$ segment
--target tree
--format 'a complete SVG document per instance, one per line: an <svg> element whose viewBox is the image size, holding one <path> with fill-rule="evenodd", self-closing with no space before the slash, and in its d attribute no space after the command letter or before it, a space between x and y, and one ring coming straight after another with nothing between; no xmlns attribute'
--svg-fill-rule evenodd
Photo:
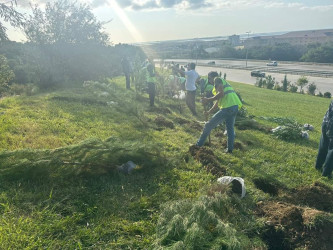
<svg viewBox="0 0 333 250"><path fill-rule="evenodd" d="M24 19L23 15L18 12L14 9L14 5L16 5L16 0L11 0L4 3L0 3L0 18L4 20L4 22L8 22L11 25L15 27L19 27L23 25L23 19ZM0 20L0 42L3 41L8 40L8 35L7 37L6 30L7 30L3 23Z"/></svg>
<svg viewBox="0 0 333 250"><path fill-rule="evenodd" d="M273 89L273 88L275 84L275 78L274 78L270 75L269 74L266 78L266 88L269 89Z"/></svg>
<svg viewBox="0 0 333 250"><path fill-rule="evenodd" d="M297 85L300 86L301 90L301 94L303 91L303 87L307 85L308 84L308 80L307 77L303 76L301 76L297 81Z"/></svg>
<svg viewBox="0 0 333 250"><path fill-rule="evenodd" d="M310 49L307 53L302 56L301 60L304 61L316 62L323 63L333 63L333 43L328 43L318 47L314 46L314 47Z"/></svg>
<svg viewBox="0 0 333 250"><path fill-rule="evenodd" d="M313 95L315 95L315 92L317 88L316 84L314 82L310 84L307 86L308 92L307 90L308 94Z"/></svg>
<svg viewBox="0 0 333 250"><path fill-rule="evenodd" d="M289 91L288 90L288 86L290 85L290 81L287 80L287 77L286 74L283 81L281 81L282 85L282 90L285 92Z"/></svg>
<svg viewBox="0 0 333 250"><path fill-rule="evenodd" d="M45 11L41 10L38 5L31 6L33 14L27 19L24 31L29 41L40 44L53 44L57 43L78 44L99 44L106 45L109 40L108 35L102 32L103 23L96 20L95 16L91 11L89 6L85 4L78 4L69 0L59 0L53 3L49 2L46 6Z"/></svg>
<svg viewBox="0 0 333 250"><path fill-rule="evenodd" d="M8 83L15 77L14 73L10 68L8 64L6 56L0 55L0 92L6 91L5 90L7 87L8 89Z"/></svg>

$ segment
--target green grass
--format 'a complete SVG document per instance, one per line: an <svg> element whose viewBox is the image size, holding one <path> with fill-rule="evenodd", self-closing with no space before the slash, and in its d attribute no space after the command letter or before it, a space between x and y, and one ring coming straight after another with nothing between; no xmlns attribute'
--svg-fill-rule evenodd
<svg viewBox="0 0 333 250"><path fill-rule="evenodd" d="M245 107L258 123L273 127L278 126L259 117L292 117L300 123L311 123L316 129L310 133L310 140L300 140L289 142L277 139L273 135L256 130L236 130L236 141L245 146L242 150L236 149L232 155L225 154L219 129L214 130L211 135L212 143L210 147L219 163L227 170L227 175L244 177L247 189L247 196L241 200L235 196L221 195L214 197L207 196L207 191L218 178L206 171L204 167L189 154L189 146L195 143L201 132L195 125L197 120L205 120L202 114L198 118L192 117L184 102L161 97L156 100L156 109L150 109L147 95L125 90L123 78L116 78L108 85L89 87L76 87L30 96L7 97L0 101L0 138L0 246L4 249L40 248L85 249L139 249L172 247L176 249L195 249L194 240L203 237L201 249L225 247L232 249L261 248L266 245L256 232L263 228L262 220L252 213L257 202L276 199L255 187L253 180L259 178L276 181L287 191L319 181L333 188L332 181L322 177L314 168L320 134L321 122L331 100L306 95L278 92L238 83L231 83L246 102ZM129 176L116 172L116 167L132 159L140 167ZM158 126L154 121L159 115L174 123L174 129ZM106 90L110 95L102 97L98 94ZM198 101L197 108L201 114L203 110Z"/></svg>

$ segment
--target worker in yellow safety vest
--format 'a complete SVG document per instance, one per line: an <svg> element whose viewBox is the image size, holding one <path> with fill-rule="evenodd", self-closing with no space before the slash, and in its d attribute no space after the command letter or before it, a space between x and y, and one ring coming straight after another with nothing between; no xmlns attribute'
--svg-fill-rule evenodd
<svg viewBox="0 0 333 250"><path fill-rule="evenodd" d="M156 91L155 82L156 84L156 77L155 70L153 64L149 63L148 64L146 67L146 80L148 87L148 91L150 103L150 106L154 106L154 103Z"/></svg>
<svg viewBox="0 0 333 250"><path fill-rule="evenodd" d="M239 109L241 108L242 104L238 96L234 90L227 81L217 76L214 80L214 88L212 92L214 96L209 98L203 97L201 101L205 104L211 101L216 101L211 109L204 112L207 114L211 113L218 107L220 110L216 113L213 116L206 124L200 137L196 144L198 146L202 146L210 133L212 129L216 127L225 120L226 124L227 132L228 139L226 153L232 153L234 145L234 141L235 137L234 129L235 119Z"/></svg>

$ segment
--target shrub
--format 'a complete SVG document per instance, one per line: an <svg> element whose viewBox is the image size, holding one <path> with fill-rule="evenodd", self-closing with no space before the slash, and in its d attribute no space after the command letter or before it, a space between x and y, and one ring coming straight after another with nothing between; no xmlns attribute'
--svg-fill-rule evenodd
<svg viewBox="0 0 333 250"><path fill-rule="evenodd" d="M277 82L274 87L274 90L281 91L283 90L283 86L282 88Z"/></svg>
<svg viewBox="0 0 333 250"><path fill-rule="evenodd" d="M319 97L323 97L323 94L319 91L318 95L317 96Z"/></svg>
<svg viewBox="0 0 333 250"><path fill-rule="evenodd" d="M307 90L308 89L307 93L311 95L315 95L315 92L317 88L316 84L313 82L307 86Z"/></svg>
<svg viewBox="0 0 333 250"><path fill-rule="evenodd" d="M275 84L275 78L274 78L270 75L269 74L266 78L266 88L269 89L273 89L273 88Z"/></svg>
<svg viewBox="0 0 333 250"><path fill-rule="evenodd" d="M289 86L289 91L293 93L296 93L298 89L298 87L296 85L292 84Z"/></svg>
<svg viewBox="0 0 333 250"><path fill-rule="evenodd" d="M324 95L325 98L331 98L331 93L329 92L325 92Z"/></svg>
<svg viewBox="0 0 333 250"><path fill-rule="evenodd" d="M260 89L263 85L263 79L261 78L256 78L256 81L255 86L259 87Z"/></svg>
<svg viewBox="0 0 333 250"><path fill-rule="evenodd" d="M8 64L7 58L5 56L1 55L0 56L0 86L4 87L9 85L8 84L13 78L14 80L15 75L13 71L14 70L11 70Z"/></svg>

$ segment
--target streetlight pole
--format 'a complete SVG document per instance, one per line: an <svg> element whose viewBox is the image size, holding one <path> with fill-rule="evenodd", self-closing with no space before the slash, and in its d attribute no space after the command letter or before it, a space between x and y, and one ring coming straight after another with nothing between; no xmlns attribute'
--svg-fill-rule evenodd
<svg viewBox="0 0 333 250"><path fill-rule="evenodd" d="M247 64L248 50L248 44L246 47L246 67L247 69ZM249 37L249 33L251 33L251 31L247 31L249 32L246 32L248 36L247 39L248 41Z"/></svg>

